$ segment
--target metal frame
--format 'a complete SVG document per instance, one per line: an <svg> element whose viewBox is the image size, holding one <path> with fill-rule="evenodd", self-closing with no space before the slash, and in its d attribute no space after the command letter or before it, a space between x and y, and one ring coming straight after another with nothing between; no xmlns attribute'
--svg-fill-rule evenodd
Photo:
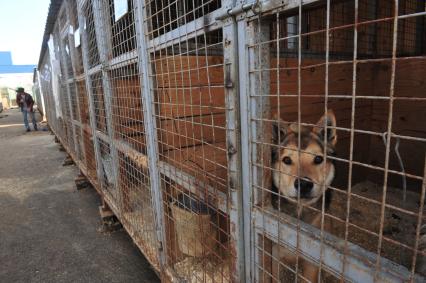
<svg viewBox="0 0 426 283"><path fill-rule="evenodd" d="M325 62L318 65L325 66L325 112L327 112L327 100L333 98L351 98L351 129L336 128L350 133L350 156L348 160L339 160L349 164L349 179L348 194L351 195L352 182L351 167L357 165L384 171L384 181L381 208L382 216L386 208L386 192L389 172L423 181L420 214L423 209L426 176L401 173L389 167L391 139L396 138L426 142L424 138L392 133L392 114L395 101L405 98L394 95L397 55L398 21L407 18L425 16L426 11L407 15L399 15L396 8L392 17L394 39L392 43L391 78L387 126L385 168L355 161L353 157L354 137L357 133L380 135L372 131L355 129L355 103L357 98L369 98L356 96L356 83L352 83L352 96L328 95L329 66L346 63L353 63L353 82L357 81L357 65L364 62L378 62L385 59L359 59L356 47L352 58L334 62L329 59L330 32L339 29L330 26L330 1L308 0L221 0L222 7L187 23L181 19L178 27L155 37L150 36L147 22L150 16L146 1L134 0L134 18L136 30L136 49L112 58L111 27L106 11L108 4L105 0L93 0L94 25L100 64L89 67L89 45L82 11L88 0L78 0L77 13L82 38L81 42L84 74L70 77L62 39L66 38L71 45L73 38L68 29L69 17L69 2L65 1L58 14L66 13L66 24L55 35L59 36L60 56L65 68L62 84L66 85L66 97L71 119L72 135L76 156L81 156L81 147L77 147L76 126L80 127L80 136L84 133L83 126L80 120L80 102L77 107L78 113L73 113L70 85L79 80L85 80L98 180L103 180L104 176L100 141L109 145L113 168L115 195L104 194L102 189L98 189L113 210L119 213L121 202L118 183L120 171L119 151L129 155L144 158L150 175L151 204L154 212L156 237L159 244L158 255L161 276L174 278L173 271L167 265L167 250L163 248L167 240L162 187L162 175L193 193L229 217L229 232L231 255L230 279L234 282L255 282L259 281L258 266L259 252L256 245L264 235L276 244L280 244L312 262L318 263L323 270L351 281L373 282L406 281L421 282L424 278L415 274L414 266L411 271L380 256L384 225L383 220L380 224L378 249L375 255L348 241L347 232L350 218L346 219L346 239L339 239L324 231L313 227L287 215L273 213L265 204L264 196L256 191L264 187L265 177L261 168L270 167L270 134L271 130L264 120L271 120L270 113L270 53L269 24L262 21L263 16L272 16L282 12L297 11L299 16L298 35L286 37L301 38L302 7L312 7L321 2L327 5ZM219 192L213 187L167 162L160 160L159 138L155 102L155 80L151 53L162 50L222 28L223 45L226 128L227 170L227 193ZM116 138L113 122L113 96L111 71L136 63L139 69L140 95L143 111L143 122L147 153L138 152L125 142ZM91 76L100 73L103 86L107 134L96 129L95 103ZM297 72L299 91L294 97L300 100L301 72L305 68L301 63L301 41L299 39ZM354 27L354 45L357 46L359 26L357 22L348 26ZM419 216L415 246L418 250L421 220ZM76 74L74 66L75 58L74 49L70 48L73 73ZM209 195L214 193L218 196L216 201L209 199ZM298 124L312 126L301 122L299 106ZM358 14L358 0L354 0L356 10ZM322 224L324 221L324 207L322 207ZM45 108L51 107L49 98ZM261 146L252 141L261 141ZM77 103L79 95L76 87ZM103 186L101 181L95 186ZM417 262L414 255L413 265Z"/></svg>
<svg viewBox="0 0 426 283"><path fill-rule="evenodd" d="M246 261L244 242L244 218L245 212L243 204L244 199L243 195L242 184L243 179L241 157L242 156L240 134L240 125L237 123L240 117L239 88L240 82L239 78L238 35L236 20L232 17L227 17L223 22L224 69L225 83L226 119L226 133L228 161L228 181L229 199L228 199L231 230L231 244L232 254L235 254L235 261L232 270L235 271L231 281L239 282L243 282L247 280L245 271ZM237 2L233 0L222 1L222 10L228 10L233 8Z"/></svg>
<svg viewBox="0 0 426 283"><path fill-rule="evenodd" d="M111 54L111 45L107 39L111 38L110 32L111 28L108 19L105 15L105 7L102 0L93 0L94 20L94 24L96 36L96 40L98 44L98 48L101 68L102 76L102 83L104 94L104 98L106 118L106 127L108 135L108 144L110 148L110 152L112 161L114 194L114 198L120 203L118 188L118 173L119 169L118 162L118 155L115 145L114 147L115 133L112 121L112 101L111 84L108 69L109 54Z"/></svg>
<svg viewBox="0 0 426 283"><path fill-rule="evenodd" d="M65 13L65 17L66 21L62 31L60 31L59 36L59 44L61 56L61 60L63 61L65 73L61 75L65 78L63 83L65 83L66 87L66 94L68 102L69 110L70 117L71 121L69 121L72 128L72 135L74 150L78 157L79 152L79 148L77 148L76 132L73 123L76 120L74 116L71 98L71 93L68 81L69 77L68 71L69 69L68 63L65 57L66 56L64 51L65 47L63 45L63 40L65 39L69 42L69 29L68 25L69 21L68 17L67 6L64 4L60 10L60 13ZM68 55L71 56L71 53ZM71 47L69 51L70 53Z"/></svg>
<svg viewBox="0 0 426 283"><path fill-rule="evenodd" d="M100 153L100 149L99 142L97 137L96 122L96 117L94 111L94 106L93 95L91 87L91 83L90 74L86 71L84 77L85 75L86 92L89 105L90 126L92 131L92 137L93 141L96 165L98 180L102 180L103 176L102 167L102 163ZM88 57L87 36L86 32L84 29L84 22L85 20L82 15L82 10L85 3L79 2L78 4L77 10L79 25L81 28L81 35L82 39L81 41L84 70L90 70L89 69Z"/></svg>
<svg viewBox="0 0 426 283"><path fill-rule="evenodd" d="M146 39L144 29L144 20L146 12L142 0L137 0L135 3L135 10L136 35L139 40L137 46L138 58L138 64L141 75L140 79L141 85L141 97L144 115L144 123L146 131L147 140L148 164L151 180L152 203L155 213L155 221L157 233L157 238L160 247L159 254L159 258L161 269L163 269L166 261L163 246L165 242L165 228L163 216L163 203L161 191L160 177L158 167L159 162L158 157L158 146L155 129L155 121L153 113L153 106L152 97L153 95L151 81L149 75L152 71L148 60L149 56L146 46Z"/></svg>

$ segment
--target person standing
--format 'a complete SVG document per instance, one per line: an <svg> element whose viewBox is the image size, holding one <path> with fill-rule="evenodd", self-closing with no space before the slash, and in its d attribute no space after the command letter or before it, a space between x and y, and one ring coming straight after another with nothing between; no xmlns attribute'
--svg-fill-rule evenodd
<svg viewBox="0 0 426 283"><path fill-rule="evenodd" d="M20 87L19 86L16 90L17 94L16 97L16 101L21 110L23 114L24 122L27 132L31 131L30 128L28 121L28 113L31 117L33 126L35 131L37 131L37 122L35 117L35 113L33 108L34 104L34 101L31 95L25 92L24 88Z"/></svg>

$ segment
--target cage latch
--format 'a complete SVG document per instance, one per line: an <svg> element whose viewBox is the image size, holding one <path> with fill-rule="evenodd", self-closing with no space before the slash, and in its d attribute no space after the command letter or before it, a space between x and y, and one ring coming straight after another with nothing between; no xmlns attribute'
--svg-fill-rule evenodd
<svg viewBox="0 0 426 283"><path fill-rule="evenodd" d="M246 12L250 10L255 10L258 4L257 2L255 3L247 4L243 4L227 10L222 14L216 17L215 20L222 21L230 17L234 17L242 13Z"/></svg>
<svg viewBox="0 0 426 283"><path fill-rule="evenodd" d="M158 240L158 249L159 251L163 251L163 242L160 240ZM157 230L156 233L157 231L157 238L160 239L161 239L161 234L162 236L161 230Z"/></svg>

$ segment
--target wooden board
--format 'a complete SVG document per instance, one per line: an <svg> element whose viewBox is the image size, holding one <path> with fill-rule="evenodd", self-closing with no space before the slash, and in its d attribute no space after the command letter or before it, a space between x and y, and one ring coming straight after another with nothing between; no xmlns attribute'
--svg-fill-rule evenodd
<svg viewBox="0 0 426 283"><path fill-rule="evenodd" d="M89 124L90 119L88 99L86 91L85 80L77 82L77 89L79 97L79 98L80 120L82 124Z"/></svg>
<svg viewBox="0 0 426 283"><path fill-rule="evenodd" d="M145 148L145 136L143 110L139 77L136 75L129 74L130 76L120 77L112 79L112 90L113 94L112 113L113 122L116 138L121 139L138 148Z"/></svg>
<svg viewBox="0 0 426 283"><path fill-rule="evenodd" d="M156 83L158 88L194 87L218 85L224 85L223 64L223 56L170 56L154 61Z"/></svg>
<svg viewBox="0 0 426 283"><path fill-rule="evenodd" d="M198 116L187 118L159 121L157 125L158 129L157 131L160 151L165 151L180 148L194 146L204 143L215 143L224 142L226 139L225 123L226 125L226 115L223 113L219 113L214 115Z"/></svg>
<svg viewBox="0 0 426 283"><path fill-rule="evenodd" d="M88 173L89 176L95 180L97 180L96 164L96 160L95 155L93 142L91 133L91 129L86 125L86 126L83 130L83 140L85 152L84 155L85 155L86 165Z"/></svg>
<svg viewBox="0 0 426 283"><path fill-rule="evenodd" d="M191 87L169 88L158 88L156 91L156 105L157 113L163 118L186 117L197 115L202 115L216 113L223 113L225 110L225 92L223 86L215 87L202 86L200 87Z"/></svg>
<svg viewBox="0 0 426 283"><path fill-rule="evenodd" d="M395 100L393 107L392 132L399 135L422 138L426 139L426 129L425 125L426 117L426 101L404 100ZM396 64L394 95L396 97L426 98L426 59L416 59L411 59L398 60ZM426 142L420 142L401 140L399 150L406 172L420 176L423 176L424 161L426 149ZM371 130L381 133L387 131L387 126L389 115L389 102L376 100L372 106L371 124L370 125ZM390 63L382 63L375 76L376 80L374 90L374 94L381 96L389 96L390 86L390 76L391 74ZM385 147L381 138L371 137L371 147L369 151L369 164L374 164L383 168L384 167ZM389 167L394 170L401 171L399 163L394 152L395 140L392 141ZM370 170L369 174L373 181L383 180L383 173ZM401 187L401 177L394 176L390 180L390 185L397 187ZM421 182L414 182L413 188L420 188Z"/></svg>
<svg viewBox="0 0 426 283"><path fill-rule="evenodd" d="M226 190L227 186L227 166L226 143L218 143L213 145L202 145L190 147L179 150L168 151L160 155L161 160L173 165L177 168L195 177L199 180L206 182L215 188L222 190Z"/></svg>

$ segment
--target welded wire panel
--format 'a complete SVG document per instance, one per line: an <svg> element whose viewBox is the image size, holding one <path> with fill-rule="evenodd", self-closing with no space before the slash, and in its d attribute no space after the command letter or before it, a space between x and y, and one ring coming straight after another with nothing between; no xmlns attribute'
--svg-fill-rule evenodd
<svg viewBox="0 0 426 283"><path fill-rule="evenodd" d="M42 66L39 72L40 74L40 86L43 92L43 96L45 103L45 111L47 118L49 122L49 127L57 132L58 128L57 121L58 123L57 117L57 113L55 105L54 97L53 93L52 84L53 77L52 70L50 64L50 58L49 53L46 53L42 61Z"/></svg>
<svg viewBox="0 0 426 283"><path fill-rule="evenodd" d="M122 202L122 208L120 212L124 223L131 231L135 241L142 247L143 252L148 258L155 268L159 268L158 250L160 247L157 238L154 212L152 204L152 195L150 183L150 175L147 166L147 159L143 160L143 157L135 158L134 155L119 152L119 186Z"/></svg>
<svg viewBox="0 0 426 283"><path fill-rule="evenodd" d="M75 158L79 161L84 161L84 147L82 137L82 131L81 127L77 126L78 125L73 125L75 133L75 137L76 137L75 141L76 147L76 154Z"/></svg>
<svg viewBox="0 0 426 283"><path fill-rule="evenodd" d="M82 141L84 145L84 159L86 163L85 164L87 169L87 173L92 180L98 180L97 175L96 158L94 149L94 145L93 138L91 130L87 125L83 129L83 139Z"/></svg>
<svg viewBox="0 0 426 283"><path fill-rule="evenodd" d="M359 282L376 281L424 281L425 251L420 232L424 219L426 131L423 122L426 99L423 81L426 64L424 1L360 1L326 1L310 6L299 5L292 11L269 12L256 16L250 24L253 37L248 47L250 80L252 181L255 215L260 215L255 224L253 251L256 281L265 282L316 281L331 282L346 280ZM340 260L335 262L328 255L330 244L326 235L333 235L339 244ZM358 275L353 258L357 253L366 259L360 264L369 270L364 277ZM310 224L318 247L306 240L305 224Z"/></svg>
<svg viewBox="0 0 426 283"><path fill-rule="evenodd" d="M79 121L83 124L87 124L85 125L90 126L89 118L90 119L89 113L89 109L88 98L86 90L86 84L85 80L81 80L76 82L77 91L78 97L78 103L79 103L78 107L80 111L80 116Z"/></svg>
<svg viewBox="0 0 426 283"><path fill-rule="evenodd" d="M66 36L62 41L63 54L65 59L65 63L66 67L65 73L67 78L72 78L74 75L71 57L71 53L69 41L68 36Z"/></svg>
<svg viewBox="0 0 426 283"><path fill-rule="evenodd" d="M119 202L118 200L118 196L116 192L115 183L115 178L114 165L111 153L111 147L107 140L100 138L96 138L98 139L102 170L101 173L100 180L104 193L108 194L110 198L114 201L114 205L118 206Z"/></svg>
<svg viewBox="0 0 426 283"><path fill-rule="evenodd" d="M109 19L111 28L111 32L112 38L111 37L112 52L113 58L118 56L134 50L136 47L136 38L135 27L134 14L133 1L131 0L118 1L120 6L115 7L115 1L111 0L107 0L108 4ZM122 10L123 8L123 13L118 13ZM123 5L128 7L122 7Z"/></svg>
<svg viewBox="0 0 426 283"><path fill-rule="evenodd" d="M71 124L71 117L69 104L66 84L65 82L61 84L59 96L60 103L59 104L61 109L62 115L62 117L59 117L59 121L60 125L63 128L58 129L60 130L60 134L63 138L66 144L69 148L73 148L74 143L73 142L73 138Z"/></svg>
<svg viewBox="0 0 426 283"><path fill-rule="evenodd" d="M139 152L146 154L146 147L143 116L142 102L140 89L140 79L138 73L138 68L136 64L132 64L121 68L115 69L110 73L112 92L112 114L114 131L117 137L117 138L130 145Z"/></svg>
<svg viewBox="0 0 426 283"><path fill-rule="evenodd" d="M235 255L230 246L229 208L226 199L227 189L226 112L223 68L224 70L222 31L218 30L195 36L186 34L182 31L181 36L176 38L176 43L167 48L156 48L150 55L150 63L153 69L149 76L153 81L153 87L156 128L158 143L164 216L166 260L168 270L177 278L194 282L230 282L230 267ZM145 3L148 14L145 23L148 27L148 37L154 38L186 24L212 12L220 7L219 1L149 1Z"/></svg>
<svg viewBox="0 0 426 283"><path fill-rule="evenodd" d="M92 68L99 64L100 60L99 55L97 39L96 38L96 34L94 18L94 13L92 4L93 0L88 0L84 6L82 10L83 14L83 22L84 24L82 28L86 34L87 38L88 60L89 68Z"/></svg>
<svg viewBox="0 0 426 283"><path fill-rule="evenodd" d="M76 82L76 89L78 96L78 103L79 115L78 119L82 125L80 137L79 136L82 151L80 156L86 168L87 173L92 180L96 180L96 160L94 150L94 146L92 136L92 130L90 126L90 118L89 111L88 96L86 90L86 83L84 79Z"/></svg>
<svg viewBox="0 0 426 283"><path fill-rule="evenodd" d="M104 91L102 83L102 74L100 72L90 76L91 86L91 94L93 98L94 109L96 125L96 129L106 134L107 133L107 122L106 117L105 100Z"/></svg>
<svg viewBox="0 0 426 283"><path fill-rule="evenodd" d="M68 86L71 104L71 111L73 119L77 121L80 121L80 117L78 101L77 88L76 83L69 83Z"/></svg>
<svg viewBox="0 0 426 283"><path fill-rule="evenodd" d="M145 133L140 80L141 75L138 66L134 60L126 57L118 63L112 64L108 76L111 98L111 121L115 142L115 148L118 152L118 171L119 211L123 224L133 237L135 241L156 269L161 269L158 256L159 244L157 237L150 179L150 173L148 167L148 158L146 154L146 137ZM123 14L117 15L115 10L121 8L113 6L116 1L109 1L109 18L111 26L111 40L112 56L116 57L134 50L136 46L135 31L132 1L126 1L127 7Z"/></svg>
<svg viewBox="0 0 426 283"><path fill-rule="evenodd" d="M61 11L59 14L58 21L57 21L59 29L59 31L62 31L65 27L66 29L67 21L67 17L66 10L64 6L62 6Z"/></svg>
<svg viewBox="0 0 426 283"><path fill-rule="evenodd" d="M78 19L77 5L77 1L68 1L69 5L69 17L70 25L72 32L72 40L70 40L70 47L74 52L73 64L75 72L75 77L84 73L82 57L82 47L81 40L82 32L84 32L83 28L80 27Z"/></svg>
<svg viewBox="0 0 426 283"><path fill-rule="evenodd" d="M147 15L147 22L149 26L149 30L147 35L152 39L168 32L202 17L203 17L216 10L220 9L221 5L221 1L215 0L166 0L164 1L145 1L146 8L148 12Z"/></svg>

